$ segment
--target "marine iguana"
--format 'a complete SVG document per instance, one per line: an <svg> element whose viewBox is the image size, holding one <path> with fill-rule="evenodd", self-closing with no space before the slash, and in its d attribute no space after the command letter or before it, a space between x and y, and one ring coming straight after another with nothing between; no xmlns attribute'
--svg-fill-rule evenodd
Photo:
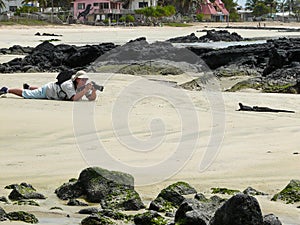
<svg viewBox="0 0 300 225"><path fill-rule="evenodd" d="M275 113L282 112L291 113L295 113L295 111L286 110L278 109L274 109L267 107L254 106L252 107L244 105L241 103L239 103L240 110L239 108L238 111L247 111L264 112L277 112Z"/></svg>

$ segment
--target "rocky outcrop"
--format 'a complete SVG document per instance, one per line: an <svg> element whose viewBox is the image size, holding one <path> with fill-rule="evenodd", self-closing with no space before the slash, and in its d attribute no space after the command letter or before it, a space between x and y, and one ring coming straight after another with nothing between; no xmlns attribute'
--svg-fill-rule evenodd
<svg viewBox="0 0 300 225"><path fill-rule="evenodd" d="M91 167L86 169L81 172L77 181L73 181L62 185L61 187L57 188L55 192L59 198L64 199L77 198L83 196L88 202L99 203L103 209L137 210L141 209L145 207L141 200L140 196L134 189L134 180L132 176L128 174L120 172L114 171L109 171L102 168L96 167Z"/></svg>
<svg viewBox="0 0 300 225"><path fill-rule="evenodd" d="M135 225L158 224L162 225L166 225L168 222L167 220L158 213L155 211L151 211L151 210L144 213L135 215L134 217L134 221Z"/></svg>
<svg viewBox="0 0 300 225"><path fill-rule="evenodd" d="M12 221L23 221L23 222L35 224L39 222L35 215L33 215L33 214L22 211L15 211L17 212L13 212L7 213L7 218Z"/></svg>
<svg viewBox="0 0 300 225"><path fill-rule="evenodd" d="M0 207L0 222L3 221L7 220L7 218L8 220L7 215L3 208Z"/></svg>
<svg viewBox="0 0 300 225"><path fill-rule="evenodd" d="M257 195L268 195L266 193L259 191L251 187L247 187L243 192L245 194L254 196Z"/></svg>
<svg viewBox="0 0 300 225"><path fill-rule="evenodd" d="M98 57L102 55L106 52L116 47L113 43L104 43L97 45L90 45L75 47L77 46L63 44L55 45L47 41L45 41L31 50L27 54L24 58L17 58L6 63L0 64L0 73L27 72L55 72L73 68L78 70L86 68L89 64L95 61Z"/></svg>
<svg viewBox="0 0 300 225"><path fill-rule="evenodd" d="M187 183L183 182L177 182L169 186L161 191L155 200L153 200L150 204L149 209L157 211L164 212L172 211L173 209L178 207L185 199L185 195L193 194L197 194L196 190Z"/></svg>
<svg viewBox="0 0 300 225"><path fill-rule="evenodd" d="M273 214L267 214L269 215L265 215L263 218L263 225L282 225L282 224L278 217Z"/></svg>
<svg viewBox="0 0 300 225"><path fill-rule="evenodd" d="M293 203L300 202L300 180L291 180L287 186L281 191L273 196L272 199L274 201L281 200L286 202L287 203Z"/></svg>
<svg viewBox="0 0 300 225"><path fill-rule="evenodd" d="M6 55L24 55L31 54L34 48L32 47L25 47L18 45L13 45L12 47L8 48L1 48L0 51L0 56L1 54Z"/></svg>
<svg viewBox="0 0 300 225"><path fill-rule="evenodd" d="M242 37L235 32L231 33L226 30L221 30L217 31L213 29L214 30L203 30L207 32L207 34L198 38L195 34L196 33L191 33L190 35L172 38L166 41L173 43L188 43L207 42L214 42L223 41L227 42L236 41L240 41L244 40Z"/></svg>
<svg viewBox="0 0 300 225"><path fill-rule="evenodd" d="M120 224L114 221L122 221L126 224L133 220L133 216L132 215L128 215L117 211L111 210L98 210L97 212L93 212L92 215L87 217L81 221L81 224L89 225L96 224L101 224L105 225L110 224Z"/></svg>
<svg viewBox="0 0 300 225"><path fill-rule="evenodd" d="M211 205L212 204L203 203L195 199L186 199L180 206L176 212L175 217L175 223L180 224L192 224L207 225L212 217L214 212L215 212L216 208Z"/></svg>
<svg viewBox="0 0 300 225"><path fill-rule="evenodd" d="M212 225L259 225L263 224L263 218L259 204L254 197L243 194L237 194L226 201L215 213L209 224Z"/></svg>
<svg viewBox="0 0 300 225"><path fill-rule="evenodd" d="M32 185L25 183L21 183L20 185L16 184L6 186L6 189L13 189L9 195L10 196L8 196L10 200L14 201L26 199L46 199L46 198L43 194L37 193L35 187L34 189Z"/></svg>

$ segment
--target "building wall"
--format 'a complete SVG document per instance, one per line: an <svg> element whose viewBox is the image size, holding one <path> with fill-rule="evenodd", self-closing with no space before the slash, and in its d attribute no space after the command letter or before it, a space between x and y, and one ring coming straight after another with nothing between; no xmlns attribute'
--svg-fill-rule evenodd
<svg viewBox="0 0 300 225"><path fill-rule="evenodd" d="M157 6L157 0L132 0L129 5L129 9L134 10L146 7L155 6L153 7Z"/></svg>
<svg viewBox="0 0 300 225"><path fill-rule="evenodd" d="M74 0L73 5L73 12L74 18L77 18L79 14L85 10L89 4L91 5L91 9L89 13L86 17L87 20L91 22L91 21L98 20L103 20L112 17L112 15L119 14L121 13L122 6L122 2L113 2L109 0ZM80 20L83 20L82 16L81 18L80 16Z"/></svg>
<svg viewBox="0 0 300 225"><path fill-rule="evenodd" d="M15 9L22 6L23 5L22 2L24 0L3 0L3 1L5 5L6 6L2 9L0 9L0 12L13 11L15 11Z"/></svg>

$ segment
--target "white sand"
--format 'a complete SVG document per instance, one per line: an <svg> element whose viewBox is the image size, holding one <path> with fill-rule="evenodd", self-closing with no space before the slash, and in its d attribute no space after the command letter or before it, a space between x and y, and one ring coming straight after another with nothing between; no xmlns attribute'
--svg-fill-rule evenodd
<svg viewBox="0 0 300 225"><path fill-rule="evenodd" d="M298 136L299 126L300 99L298 95L249 93L223 93L210 101L205 91L195 92L176 89L157 83L148 81L144 78L126 75L117 75L107 76L93 75L93 79L105 85L105 91L99 95L95 104L87 102L79 103L80 108L89 108L92 104L95 114L82 117L82 125L92 120L95 125L95 132L104 148L113 159L111 163L106 161L97 166L114 167L116 160L134 169L138 181L149 181L149 185L137 185L136 189L146 203L155 198L161 189L172 183L180 180L187 181L199 191L209 195L211 187L224 187L242 190L249 186L270 194L264 197L258 197L263 213L275 213L284 224L300 224L300 215L296 205L287 205L283 203L270 201L272 196L287 185L291 179L300 179L300 155L292 154L299 151L300 140ZM40 201L41 207L29 207L0 204L7 211L20 209L35 213L42 220L41 224L57 224L57 220L51 223L51 216L62 219L61 224L75 224L78 208L65 206L63 212L57 211L50 213L48 208L66 203L55 198L54 190L69 179L78 176L83 169L92 165L82 157L90 155L84 151L96 149L94 142L79 138L89 137L90 133L78 137L73 133L78 131L73 120L78 114L77 106L70 102L39 100L26 100L10 95L0 98L1 111L0 148L0 196L9 194L9 190L4 190L5 186L14 183L26 182L31 184L40 192L49 197L46 201ZM109 41L122 43L136 37L145 36L151 41L188 34L202 27L176 28L103 28L99 27L51 28L28 28L20 30L0 27L0 47L9 47L14 44L35 46L40 39L32 35L37 31L50 33L63 34L63 42L70 44L82 44ZM0 74L0 84L19 88L24 82L39 85L55 80L56 73L32 74ZM210 162L210 166L203 171L199 170L201 160L206 152L209 139L219 135L223 138L218 153ZM239 101L248 105L268 106L274 108L294 110L296 114L280 113L257 113L236 111ZM188 153L184 168L172 168L172 162L167 158L174 154L180 142L191 144L190 148L186 147L183 155L175 160L181 161ZM145 144L133 151L127 131L128 126L133 135ZM139 151L145 148L146 142L151 135L158 135L157 144L153 149L143 152ZM188 130L182 130L181 121L186 121L186 115L195 120L195 127L188 127ZM159 117L164 124L165 133L161 136L158 122L151 129L149 123ZM213 101L224 102L225 110L210 107ZM184 76L170 76L169 80L182 82L191 78ZM162 98L148 94L149 89L155 93L172 93ZM117 120L128 113L128 124L121 124ZM143 168L163 166L159 173L154 169L147 171ZM69 222L64 221L66 214L71 214ZM277 36L266 31L265 36ZM192 144L196 144L193 153L188 151L193 149ZM217 131L212 132L212 127L217 127ZM199 138L195 139L194 129ZM224 133L220 128L225 125ZM217 125L212 121L217 118ZM159 182L153 184L156 178ZM7 60L0 57L2 62ZM180 141L183 134L185 139ZM125 96L122 91L129 94Z"/></svg>

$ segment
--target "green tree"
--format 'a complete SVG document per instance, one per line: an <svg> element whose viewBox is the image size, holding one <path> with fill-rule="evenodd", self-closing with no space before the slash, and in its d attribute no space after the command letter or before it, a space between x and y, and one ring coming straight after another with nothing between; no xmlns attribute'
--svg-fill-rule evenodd
<svg viewBox="0 0 300 225"><path fill-rule="evenodd" d="M225 6L226 10L227 9L229 13L229 20L232 21L238 21L239 17L238 13L237 12L236 8L238 5L237 3L232 0L223 0L223 2Z"/></svg>
<svg viewBox="0 0 300 225"><path fill-rule="evenodd" d="M269 11L269 9L264 3L260 2L261 3L257 3L253 10L253 15L256 16L261 16L268 13Z"/></svg>
<svg viewBox="0 0 300 225"><path fill-rule="evenodd" d="M269 13L272 15L275 11L276 13L276 8L277 4L278 4L276 0L265 0L265 5L269 7Z"/></svg>
<svg viewBox="0 0 300 225"><path fill-rule="evenodd" d="M146 18L147 21L148 19L151 23L155 17L156 21L157 19L161 19L163 17L168 17L173 15L177 12L176 11L174 6L163 6L165 7L159 6L155 6L157 7L146 7L141 9L135 10L136 15L137 14L144 15Z"/></svg>
<svg viewBox="0 0 300 225"><path fill-rule="evenodd" d="M0 0L0 12L1 10L2 9L5 7L4 1Z"/></svg>
<svg viewBox="0 0 300 225"><path fill-rule="evenodd" d="M247 0L245 5L246 7L246 9L251 10L253 10L256 5L260 2L262 1L260 0Z"/></svg>

